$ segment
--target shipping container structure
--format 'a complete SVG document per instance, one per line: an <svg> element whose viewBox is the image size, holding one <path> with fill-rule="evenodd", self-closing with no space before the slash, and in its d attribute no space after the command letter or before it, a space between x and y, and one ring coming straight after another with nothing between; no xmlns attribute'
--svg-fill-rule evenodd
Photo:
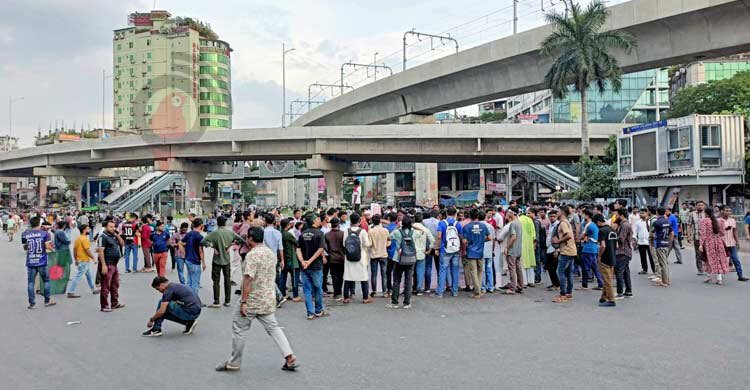
<svg viewBox="0 0 750 390"><path fill-rule="evenodd" d="M741 196L744 176L745 134L744 117L736 115L695 115L671 119L625 128L618 135L618 179L621 188L634 189L637 204L671 206L678 202L704 201L712 204L729 204L740 211L744 209L744 200Z"/></svg>

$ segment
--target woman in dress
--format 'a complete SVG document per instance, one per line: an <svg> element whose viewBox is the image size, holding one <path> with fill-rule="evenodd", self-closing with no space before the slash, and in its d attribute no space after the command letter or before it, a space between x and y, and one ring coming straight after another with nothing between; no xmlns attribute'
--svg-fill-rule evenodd
<svg viewBox="0 0 750 390"><path fill-rule="evenodd" d="M709 276L704 283L712 283L715 275L717 285L722 285L723 274L728 273L728 265L726 255L726 251L723 237L724 225L722 219L717 219L713 208L705 208L705 218L701 219L699 227L700 231L700 245L699 249L704 255L704 269L708 272Z"/></svg>

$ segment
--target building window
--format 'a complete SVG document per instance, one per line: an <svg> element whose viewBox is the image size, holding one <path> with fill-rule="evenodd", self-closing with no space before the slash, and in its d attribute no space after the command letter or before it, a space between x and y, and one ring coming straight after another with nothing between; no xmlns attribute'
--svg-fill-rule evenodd
<svg viewBox="0 0 750 390"><path fill-rule="evenodd" d="M225 68L214 66L201 66L199 69L199 73L202 74L207 74L223 76L227 76L229 75L229 71Z"/></svg>
<svg viewBox="0 0 750 390"><path fill-rule="evenodd" d="M632 157L631 138L621 138L620 141L620 154L619 161L620 173L632 173Z"/></svg>
<svg viewBox="0 0 750 390"><path fill-rule="evenodd" d="M117 88L120 89L121 87L121 82L117 82Z"/></svg>
<svg viewBox="0 0 750 390"><path fill-rule="evenodd" d="M208 100L220 102L229 102L229 95L215 92L201 92L199 95L199 99L202 100Z"/></svg>
<svg viewBox="0 0 750 390"><path fill-rule="evenodd" d="M122 49L121 44L118 43L117 46L117 50L120 51Z"/></svg>
<svg viewBox="0 0 750 390"><path fill-rule="evenodd" d="M147 52L146 54L146 58L149 59L153 58L152 57L152 53L151 52Z"/></svg>
<svg viewBox="0 0 750 390"><path fill-rule="evenodd" d="M207 105L201 105L200 108L200 113L205 114L231 115L230 108L228 107L217 106Z"/></svg>
<svg viewBox="0 0 750 390"><path fill-rule="evenodd" d="M118 95L117 98L118 102L122 101L122 95Z"/></svg>
<svg viewBox="0 0 750 390"><path fill-rule="evenodd" d="M670 169L675 169L688 168L692 167L691 137L692 127L686 126L687 127L673 128L668 130L668 165Z"/></svg>
<svg viewBox="0 0 750 390"><path fill-rule="evenodd" d="M152 112L152 105L147 105L147 112L150 113Z"/></svg>
<svg viewBox="0 0 750 390"><path fill-rule="evenodd" d="M718 125L703 125L701 128L701 167L721 167L721 127Z"/></svg>
<svg viewBox="0 0 750 390"><path fill-rule="evenodd" d="M227 120L221 119L205 118L201 118L200 121L200 126L207 127L214 127L229 128L231 123Z"/></svg>
<svg viewBox="0 0 750 390"><path fill-rule="evenodd" d="M118 64L121 63L121 58L119 55L117 58L117 62Z"/></svg>
<svg viewBox="0 0 750 390"><path fill-rule="evenodd" d="M229 89L229 84L225 81L221 80L209 79L200 79L200 87L212 88L216 88Z"/></svg>
<svg viewBox="0 0 750 390"><path fill-rule="evenodd" d="M120 115L122 114L122 108L118 108L117 111L119 116Z"/></svg>
<svg viewBox="0 0 750 390"><path fill-rule="evenodd" d="M122 122L117 122L117 128L122 128Z"/></svg>
<svg viewBox="0 0 750 390"><path fill-rule="evenodd" d="M152 67L151 65L147 65L147 72L151 72L152 71Z"/></svg>
<svg viewBox="0 0 750 390"><path fill-rule="evenodd" d="M131 50L134 46L133 42L129 42L128 45L128 46Z"/></svg>
<svg viewBox="0 0 750 390"><path fill-rule="evenodd" d="M152 92L150 91L148 91L147 96L149 98L153 97L152 96Z"/></svg>
<svg viewBox="0 0 750 390"><path fill-rule="evenodd" d="M146 45L149 46L150 46L151 42L151 40L149 39L146 40Z"/></svg>

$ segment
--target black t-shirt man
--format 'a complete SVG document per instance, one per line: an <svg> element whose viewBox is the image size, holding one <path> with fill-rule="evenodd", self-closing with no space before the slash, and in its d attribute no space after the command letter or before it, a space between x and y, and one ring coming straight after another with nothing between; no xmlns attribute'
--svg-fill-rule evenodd
<svg viewBox="0 0 750 390"><path fill-rule="evenodd" d="M319 249L324 248L325 242L324 236L319 228L307 228L301 233L299 240L299 244L304 260L310 260ZM320 256L308 266L306 270L319 270L323 268L322 256Z"/></svg>
<svg viewBox="0 0 750 390"><path fill-rule="evenodd" d="M186 312L193 315L199 315L201 311L201 303L197 294L189 287L185 285L174 283L169 283L162 296L161 302L168 303L173 301L181 305Z"/></svg>
<svg viewBox="0 0 750 390"><path fill-rule="evenodd" d="M121 256L121 252L119 242L115 235L105 232L99 235L98 243L97 244L99 247L104 249L104 258L106 265L117 265Z"/></svg>
<svg viewBox="0 0 750 390"><path fill-rule="evenodd" d="M598 241L600 244L600 246L603 241L605 245L605 249L601 256L601 262L606 265L614 267L616 263L616 253L618 236L608 225L604 225L599 227L599 232Z"/></svg>

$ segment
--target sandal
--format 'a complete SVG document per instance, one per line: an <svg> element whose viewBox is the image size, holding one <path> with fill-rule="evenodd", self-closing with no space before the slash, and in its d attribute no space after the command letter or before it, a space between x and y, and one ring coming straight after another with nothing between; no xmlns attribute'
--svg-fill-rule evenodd
<svg viewBox="0 0 750 390"><path fill-rule="evenodd" d="M295 359L291 361L291 365L289 362L285 362L281 369L285 371L289 371L292 372L296 370L296 368L300 367L299 363L298 365L296 359L295 357Z"/></svg>
<svg viewBox="0 0 750 390"><path fill-rule="evenodd" d="M321 313L315 314L315 317L326 317L331 316L329 315L331 314L326 311L322 311Z"/></svg>
<svg viewBox="0 0 750 390"><path fill-rule="evenodd" d="M567 302L567 299L563 296L557 295L559 296L555 296L552 300L553 303L563 303Z"/></svg>

